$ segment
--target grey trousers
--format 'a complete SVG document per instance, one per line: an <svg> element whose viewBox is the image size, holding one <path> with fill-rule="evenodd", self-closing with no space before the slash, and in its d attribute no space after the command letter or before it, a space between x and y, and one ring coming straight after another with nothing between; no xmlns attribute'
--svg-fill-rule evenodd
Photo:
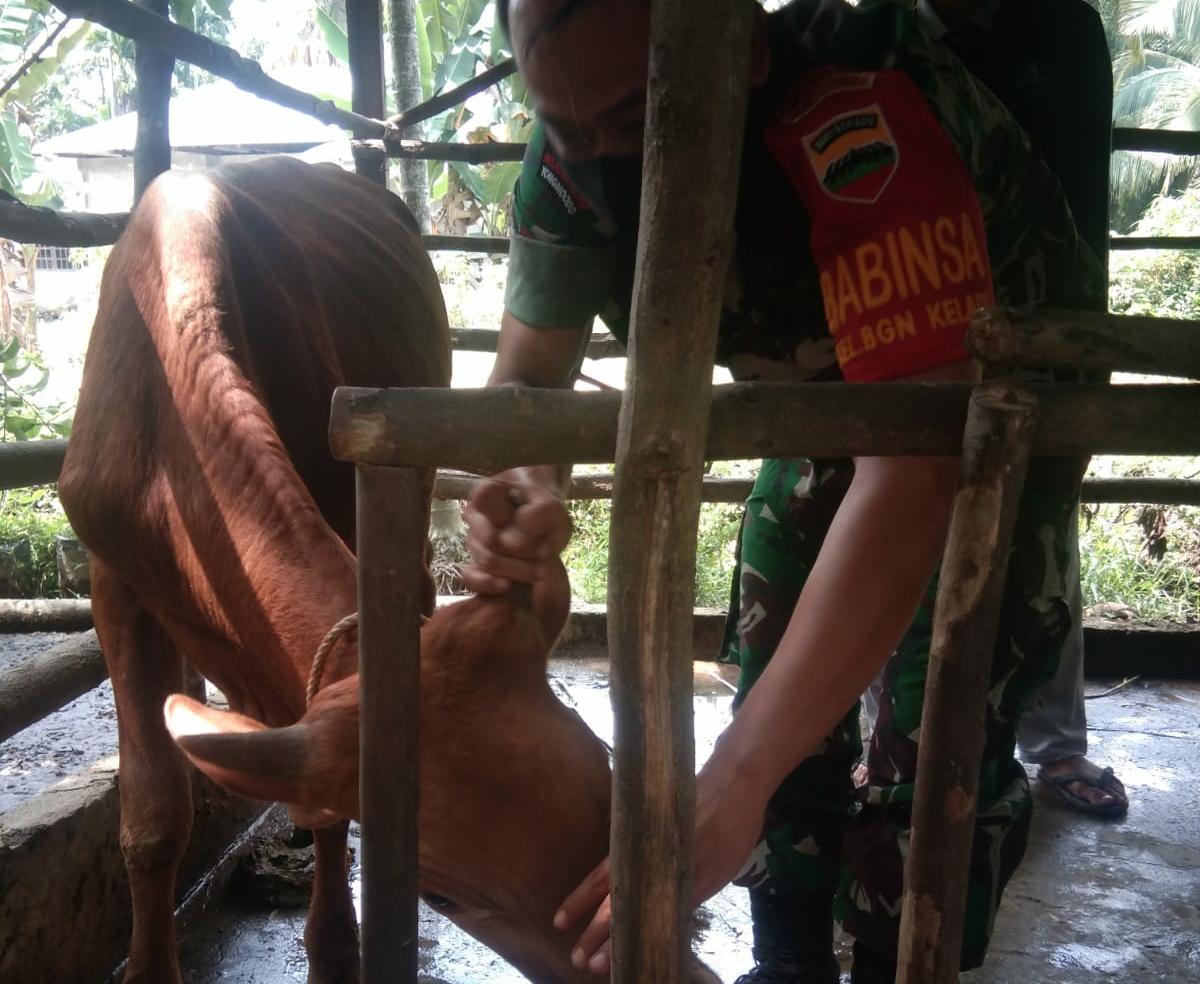
<svg viewBox="0 0 1200 984"><path fill-rule="evenodd" d="M1077 510L1073 515L1071 540L1076 545L1067 572L1066 598L1071 612L1071 628L1062 648L1057 674L1032 695L1032 705L1018 723L1017 742L1021 759L1032 764L1049 764L1069 757L1087 755L1087 729L1084 696L1084 654L1082 624L1082 606L1078 546L1079 515Z"/></svg>

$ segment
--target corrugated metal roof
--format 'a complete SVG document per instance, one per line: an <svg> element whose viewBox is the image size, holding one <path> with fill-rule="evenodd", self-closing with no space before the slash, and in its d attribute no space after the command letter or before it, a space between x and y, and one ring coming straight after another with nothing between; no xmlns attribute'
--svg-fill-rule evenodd
<svg viewBox="0 0 1200 984"><path fill-rule="evenodd" d="M238 89L227 81L221 80L195 89L182 91L170 100L170 136L173 149L211 153L296 152L344 137L343 131L335 126L322 124L312 117L267 101ZM137 113L128 113L110 120L49 139L36 145L35 153L66 157L116 157L132 155L135 144Z"/></svg>

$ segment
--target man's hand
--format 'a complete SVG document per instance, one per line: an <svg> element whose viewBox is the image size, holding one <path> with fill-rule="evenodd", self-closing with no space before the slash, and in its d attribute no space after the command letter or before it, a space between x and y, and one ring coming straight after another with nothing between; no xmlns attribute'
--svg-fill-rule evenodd
<svg viewBox="0 0 1200 984"><path fill-rule="evenodd" d="M520 468L501 473L476 485L463 512L468 529L466 544L473 562L462 571L463 582L478 594L498 594L509 590L514 582L535 583L553 572L552 560L565 548L571 533L570 518L562 499L554 487L554 478L544 469Z"/></svg>
<svg viewBox="0 0 1200 984"><path fill-rule="evenodd" d="M698 906L723 888L738 874L760 839L769 792L763 789L758 779L740 772L736 764L737 752L726 741L724 750L721 742L697 778L696 830L692 906ZM555 928L564 932L591 914L591 920L571 952L573 966L599 974L608 973L611 960L611 912L609 859L605 859L563 903L553 919Z"/></svg>

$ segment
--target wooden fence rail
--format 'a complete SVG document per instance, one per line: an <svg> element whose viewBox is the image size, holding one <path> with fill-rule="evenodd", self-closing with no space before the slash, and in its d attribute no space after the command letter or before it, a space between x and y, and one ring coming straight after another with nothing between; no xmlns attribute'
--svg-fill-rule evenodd
<svg viewBox="0 0 1200 984"><path fill-rule="evenodd" d="M1083 481L1082 501L1092 503L1142 503L1166 505L1200 505L1200 479L1127 478L1088 478ZM63 439L0 444L0 490L54 483L57 479L68 442ZM749 495L753 482L749 479L706 476L703 481L702 498L704 502L741 503ZM572 475L568 499L606 499L612 496L613 476L608 474L580 474ZM434 493L436 497L446 499L464 499L479 476L466 472L442 471L438 473Z"/></svg>
<svg viewBox="0 0 1200 984"><path fill-rule="evenodd" d="M91 630L64 642L32 658L0 672L0 743L8 738L100 684L107 676L107 670L95 631Z"/></svg>
<svg viewBox="0 0 1200 984"><path fill-rule="evenodd" d="M969 352L987 365L1024 365L1054 368L1133 372L1200 379L1200 322L1141 316L1120 316L1100 313L1045 310L1029 315L998 308L981 310L974 316L965 341Z"/></svg>
<svg viewBox="0 0 1200 984"><path fill-rule="evenodd" d="M620 391L582 392L510 388L373 390L344 387L334 392L330 443L337 458L374 464L417 465L488 471L535 463L611 463L614 459ZM944 454L958 454L970 387L965 384L792 384L748 383L714 387L706 457L711 460L761 457ZM1043 408L1033 453L1044 455L1101 454L1200 454L1200 386L1163 384L1120 386L1078 384L1030 386Z"/></svg>

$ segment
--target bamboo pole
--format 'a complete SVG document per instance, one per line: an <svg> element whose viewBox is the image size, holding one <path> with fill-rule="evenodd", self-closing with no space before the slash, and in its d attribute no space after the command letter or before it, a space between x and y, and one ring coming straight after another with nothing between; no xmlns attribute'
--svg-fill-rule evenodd
<svg viewBox="0 0 1200 984"><path fill-rule="evenodd" d="M1200 481L1184 479L1132 478L1090 478L1083 481L1081 501L1097 503L1146 503L1168 505L1200 505ZM56 482L68 443L64 440L0 444L0 489L25 487ZM751 480L704 476L701 496L705 502L741 502L748 496L753 484ZM571 479L569 498L580 499L612 498L612 475L575 474ZM469 474L439 473L435 495L440 498L462 498L475 478Z"/></svg>
<svg viewBox="0 0 1200 984"><path fill-rule="evenodd" d="M1119 236L1110 238L1110 248L1120 250L1150 249L1165 250L1200 250L1200 236Z"/></svg>
<svg viewBox="0 0 1200 984"><path fill-rule="evenodd" d="M362 833L362 984L417 981L418 766L420 659L420 623L424 590L422 560L428 520L427 477L420 469L357 468L357 553L359 572L360 785Z"/></svg>
<svg viewBox="0 0 1200 984"><path fill-rule="evenodd" d="M753 481L749 479L726 478L703 476L701 498L703 502L740 503L746 499L752 489ZM613 474L572 474L565 496L567 500L600 500L609 499L613 497L614 478ZM475 483L481 480L480 476L464 472L444 471L437 473L434 489L434 497L440 499L466 499Z"/></svg>
<svg viewBox="0 0 1200 984"><path fill-rule="evenodd" d="M128 220L128 213L89 213L67 212L9 202L0 201L0 237L14 240L21 243L72 247L110 245L118 239Z"/></svg>
<svg viewBox="0 0 1200 984"><path fill-rule="evenodd" d="M1030 396L999 383L988 383L973 393L965 430L961 472L940 579L921 726L910 845L906 860L899 941L897 984L954 984L958 978L979 771L984 740L985 708L1009 548L1035 430L1038 403Z"/></svg>
<svg viewBox="0 0 1200 984"><path fill-rule="evenodd" d="M495 330L485 329L452 328L450 332L452 349L457 351L496 352L499 332ZM596 332L591 335L586 348L586 357L590 359L600 359L624 357L626 353L624 347L615 339L602 332Z"/></svg>
<svg viewBox="0 0 1200 984"><path fill-rule="evenodd" d="M382 18L379 0L346 0L347 38L351 79L351 101L354 112L369 118L381 118L385 115ZM375 147L356 141L351 147L357 173L383 186L387 185L387 159L381 147Z"/></svg>
<svg viewBox="0 0 1200 984"><path fill-rule="evenodd" d="M433 97L398 113L388 119L388 123L399 129L424 121L451 107L461 104L468 98L496 84L516 71L515 59L509 58L458 86L446 92Z"/></svg>
<svg viewBox="0 0 1200 984"><path fill-rule="evenodd" d="M1091 503L1139 503L1165 505L1200 505L1200 481L1183 479L1128 478L1092 479L1083 480L1081 501ZM707 503L742 503L752 492L754 479L703 476L701 499ZM606 473L572 474L565 498L569 500L602 500L612 498L614 476ZM475 483L481 480L479 476L465 472L440 471L435 482L434 497L441 499L466 499Z"/></svg>
<svg viewBox="0 0 1200 984"><path fill-rule="evenodd" d="M969 353L988 365L1032 365L1060 368L1135 372L1200 378L1200 321L1134 316L1115 316L1102 313L1043 310L1033 314L1020 314L1000 308L980 310L973 318L965 340Z"/></svg>
<svg viewBox="0 0 1200 984"><path fill-rule="evenodd" d="M654 0L650 15L650 53L640 226L627 377L615 448L617 471L609 554L610 687L614 708L614 777L610 853L613 891L612 980L621 984L678 984L683 978L691 897L692 844L694 837L694 757L691 654L696 531L717 324L731 241L740 155L728 151L740 143L745 113L751 5L717 0Z"/></svg>
<svg viewBox="0 0 1200 984"><path fill-rule="evenodd" d="M50 46L56 40L71 21L70 16L60 21L38 46L12 73L0 87L0 97L2 97L20 81L27 71L40 61L41 57Z"/></svg>
<svg viewBox="0 0 1200 984"><path fill-rule="evenodd" d="M352 142L352 146L364 145L380 150L386 150L388 157L479 163L522 160L527 146L523 143L494 141L481 143L467 143L433 142L403 139L398 132L389 131L382 140L357 140Z"/></svg>
<svg viewBox="0 0 1200 984"><path fill-rule="evenodd" d="M427 251L440 250L455 250L471 252L482 252L504 254L509 253L509 241L506 237L475 236L424 235L422 241Z"/></svg>
<svg viewBox="0 0 1200 984"><path fill-rule="evenodd" d="M578 392L526 388L373 390L343 387L333 395L330 437L335 456L345 461L497 471L522 464L611 463L615 457L620 391ZM944 454L959 454L970 387L962 384L793 384L749 383L714 387L705 460L765 457ZM1034 452L1041 455L1118 454L1195 454L1200 451L1200 385L1150 385L1048 384L1029 386L1042 405Z"/></svg>
<svg viewBox="0 0 1200 984"><path fill-rule="evenodd" d="M338 108L334 103L286 85L266 75L257 62L244 58L234 50L179 26L126 0L53 0L55 6L69 15L90 20L138 43L151 44L174 57L198 66L257 96L312 116L324 123L337 125L365 136L382 137L387 128L384 122Z"/></svg>
<svg viewBox="0 0 1200 984"><path fill-rule="evenodd" d="M134 203L138 201L153 179L171 167L171 147L169 133L169 107L171 96L171 80L174 69L174 59L155 46L137 41L135 48L137 127L134 155ZM169 16L169 0L136 0L139 6L165 19Z"/></svg>

